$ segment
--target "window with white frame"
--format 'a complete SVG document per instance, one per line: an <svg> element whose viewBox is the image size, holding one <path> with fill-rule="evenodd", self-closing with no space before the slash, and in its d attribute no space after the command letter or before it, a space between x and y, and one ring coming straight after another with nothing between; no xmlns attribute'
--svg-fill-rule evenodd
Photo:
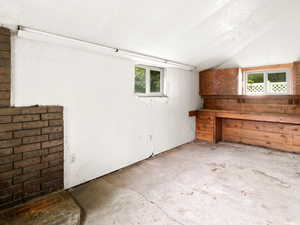
<svg viewBox="0 0 300 225"><path fill-rule="evenodd" d="M290 71L288 70L269 70L265 71L249 71L245 73L245 93L248 95L269 95L286 94L290 94Z"/></svg>
<svg viewBox="0 0 300 225"><path fill-rule="evenodd" d="M139 96L163 96L164 94L164 69L162 68L148 66L142 65L137 65L135 68L135 93Z"/></svg>

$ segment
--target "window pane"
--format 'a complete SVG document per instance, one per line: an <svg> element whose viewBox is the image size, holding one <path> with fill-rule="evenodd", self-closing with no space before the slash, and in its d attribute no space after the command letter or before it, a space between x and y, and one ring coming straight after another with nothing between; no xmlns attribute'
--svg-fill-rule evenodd
<svg viewBox="0 0 300 225"><path fill-rule="evenodd" d="M265 92L264 75L264 73L251 73L253 74L248 74L247 79L247 94L257 95L266 93Z"/></svg>
<svg viewBox="0 0 300 225"><path fill-rule="evenodd" d="M267 81L268 92L276 94L281 94L288 93L288 89L287 76L285 72L275 72L273 73L268 73L268 83Z"/></svg>
<svg viewBox="0 0 300 225"><path fill-rule="evenodd" d="M160 92L160 71L156 71L150 70L150 92Z"/></svg>
<svg viewBox="0 0 300 225"><path fill-rule="evenodd" d="M268 73L268 80L271 82L286 82L286 73L284 72L280 72L278 73Z"/></svg>
<svg viewBox="0 0 300 225"><path fill-rule="evenodd" d="M146 93L146 69L138 67L136 67L135 70L135 92L138 93Z"/></svg>
<svg viewBox="0 0 300 225"><path fill-rule="evenodd" d="M254 73L252 74L248 74L248 84L255 83L264 83L264 74L262 73Z"/></svg>

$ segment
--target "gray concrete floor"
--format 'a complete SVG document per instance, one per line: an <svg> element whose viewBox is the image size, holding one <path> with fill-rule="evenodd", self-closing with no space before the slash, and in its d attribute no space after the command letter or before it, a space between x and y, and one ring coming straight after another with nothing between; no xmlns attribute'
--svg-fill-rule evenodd
<svg viewBox="0 0 300 225"><path fill-rule="evenodd" d="M84 225L198 225L300 225L300 155L286 153L268 149L238 144L222 143L212 145L200 142L195 142L180 147L88 183L77 187L71 192L82 208L85 215L82 221Z"/></svg>

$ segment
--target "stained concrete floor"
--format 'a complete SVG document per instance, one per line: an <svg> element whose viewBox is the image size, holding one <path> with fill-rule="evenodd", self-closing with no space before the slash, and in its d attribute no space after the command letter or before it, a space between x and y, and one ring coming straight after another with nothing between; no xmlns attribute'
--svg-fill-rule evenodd
<svg viewBox="0 0 300 225"><path fill-rule="evenodd" d="M251 146L237 144L223 143L212 145L200 142L195 142L180 147L116 172L75 188L71 193L82 207L84 214L82 224L89 225L197 225L300 225L300 155Z"/></svg>

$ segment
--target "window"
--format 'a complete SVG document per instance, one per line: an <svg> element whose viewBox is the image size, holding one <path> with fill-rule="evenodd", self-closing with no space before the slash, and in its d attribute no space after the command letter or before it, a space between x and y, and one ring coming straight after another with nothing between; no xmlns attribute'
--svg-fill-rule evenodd
<svg viewBox="0 0 300 225"><path fill-rule="evenodd" d="M162 68L146 66L142 65L139 65L135 67L135 93L139 96L162 96L164 95L163 91L164 81L164 71Z"/></svg>
<svg viewBox="0 0 300 225"><path fill-rule="evenodd" d="M245 89L246 94L251 95L269 95L284 94L288 94L290 93L289 72L290 71L285 70L281 70L279 71L275 70L271 70L269 71L254 71L246 72L245 77L246 77L245 82Z"/></svg>

